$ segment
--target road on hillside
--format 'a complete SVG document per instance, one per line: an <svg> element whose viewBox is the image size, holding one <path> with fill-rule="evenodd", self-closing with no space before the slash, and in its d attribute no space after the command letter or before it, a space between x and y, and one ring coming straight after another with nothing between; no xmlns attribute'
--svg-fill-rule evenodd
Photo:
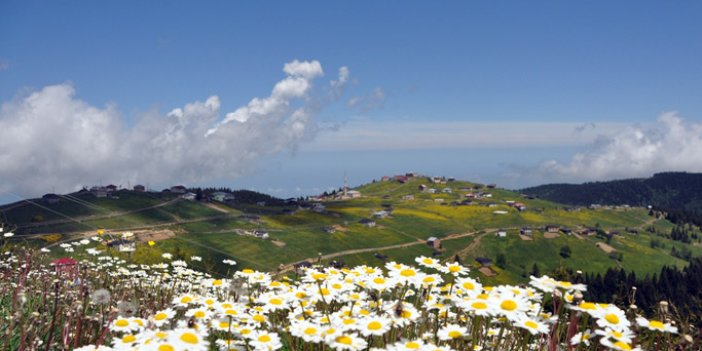
<svg viewBox="0 0 702 351"><path fill-rule="evenodd" d="M316 257L313 257L282 265L276 274L283 274L293 270L296 264L303 261L308 261L313 262L314 260L325 259L323 260L349 255L363 253L389 250L409 247L419 245L426 245L426 240L416 240L418 241L399 244L385 246L368 248L352 249L337 252ZM441 241L453 240L473 235L478 232L466 232L468 233L454 234L441 238ZM496 230L494 229L488 229L486 232L475 238L477 241L484 236Z"/></svg>

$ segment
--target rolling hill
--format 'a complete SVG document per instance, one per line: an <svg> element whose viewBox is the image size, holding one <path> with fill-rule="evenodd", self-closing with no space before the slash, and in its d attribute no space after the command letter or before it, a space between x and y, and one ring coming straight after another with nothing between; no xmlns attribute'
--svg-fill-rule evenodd
<svg viewBox="0 0 702 351"><path fill-rule="evenodd" d="M523 193L560 203L574 205L587 206L591 204L610 205L652 206L657 209L673 214L672 220L680 219L685 222L695 222L698 226L702 224L702 173L668 172L655 174L651 178L618 180L602 182L595 182L580 184L551 184L522 189Z"/></svg>
<svg viewBox="0 0 702 351"><path fill-rule="evenodd" d="M596 209L567 206L546 200L524 197L520 193L469 182L416 177L374 181L356 188L344 198L340 193L300 202L270 201L250 201L206 202L186 200L173 193L143 193L121 190L115 198L98 198L86 193L63 196L56 204L37 199L0 207L3 221L16 228L17 240L31 240L38 245L49 245L60 256L58 244L79 238L93 236L99 228L116 238L125 231L134 232L139 242L156 241L156 246L137 243L135 252L117 253L136 261L153 262L160 260L161 253L168 252L178 257L203 256L202 269L221 274L231 269L221 261L228 258L238 261L237 269L249 267L280 273L292 273L296 264L304 261L342 264L350 266L361 264L380 264L385 261L411 262L418 255L434 256L443 260L459 259L479 269L485 282L523 282L534 269L547 272L560 267L591 272L603 272L613 266L645 274L657 273L663 265L684 267L688 261L671 254L672 249L690 252L694 257L702 254L699 242L683 243L665 237L675 225L666 220L649 216L647 210L641 207ZM560 255L566 245L571 255ZM427 241L433 238L437 239L433 246Z"/></svg>

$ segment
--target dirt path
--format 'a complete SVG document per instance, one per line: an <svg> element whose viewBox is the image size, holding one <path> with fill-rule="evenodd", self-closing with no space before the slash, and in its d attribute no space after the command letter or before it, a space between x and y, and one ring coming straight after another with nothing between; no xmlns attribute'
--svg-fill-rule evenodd
<svg viewBox="0 0 702 351"><path fill-rule="evenodd" d="M462 257L466 255L474 250L480 245L481 241L481 240L484 236L489 234L493 232L492 231L488 231L476 237L468 246L461 250L455 253L460 257ZM447 261L452 258L448 258L443 261Z"/></svg>
<svg viewBox="0 0 702 351"><path fill-rule="evenodd" d="M377 247L353 249L346 250L315 257L306 258L295 262L282 265L280 270L275 274L284 274L294 269L295 264L304 261L310 261L310 262L321 259L325 260L342 256L371 252L383 251L404 248L419 245L426 245L426 240L416 239L418 241L399 244ZM477 232L466 232L468 233L452 234L440 239L442 241L453 240L473 235ZM477 237L478 245L479 243L479 239L490 232L489 231ZM469 247L476 247L473 242Z"/></svg>

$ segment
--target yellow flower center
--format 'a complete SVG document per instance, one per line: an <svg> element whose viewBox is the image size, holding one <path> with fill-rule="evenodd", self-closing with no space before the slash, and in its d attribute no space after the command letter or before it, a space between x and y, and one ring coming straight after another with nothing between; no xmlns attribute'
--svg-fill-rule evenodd
<svg viewBox="0 0 702 351"><path fill-rule="evenodd" d="M537 329L538 327L537 323L533 321L530 320L525 322L525 326L532 329Z"/></svg>
<svg viewBox="0 0 702 351"><path fill-rule="evenodd" d="M367 326L368 329L371 330L379 330L382 328L382 324L381 323L376 321L371 321Z"/></svg>
<svg viewBox="0 0 702 351"><path fill-rule="evenodd" d="M649 327L657 329L664 329L665 326L664 325L662 322L655 320L650 320L649 323Z"/></svg>
<svg viewBox="0 0 702 351"><path fill-rule="evenodd" d="M454 339L462 336L462 333L459 331L452 330L454 331L450 331L448 334L449 337Z"/></svg>
<svg viewBox="0 0 702 351"><path fill-rule="evenodd" d="M121 327L127 327L129 325L129 321L125 319L120 319L115 322L115 324L116 326Z"/></svg>
<svg viewBox="0 0 702 351"><path fill-rule="evenodd" d="M276 305L280 305L282 304L282 300L278 298L273 298L269 300L270 304Z"/></svg>
<svg viewBox="0 0 702 351"><path fill-rule="evenodd" d="M242 335L247 335L252 332L251 331L250 329L245 328L243 329L242 329L238 332Z"/></svg>
<svg viewBox="0 0 702 351"><path fill-rule="evenodd" d="M199 340L197 336L196 335L192 333L186 332L187 333L183 333L180 337L180 341L181 340L186 343L191 344L197 344Z"/></svg>
<svg viewBox="0 0 702 351"><path fill-rule="evenodd" d="M617 315L611 313L605 315L605 320L612 324L619 324L619 319Z"/></svg>
<svg viewBox="0 0 702 351"><path fill-rule="evenodd" d="M335 289L337 289L337 290L342 288L342 285L337 283L335 283L331 286Z"/></svg>
<svg viewBox="0 0 702 351"><path fill-rule="evenodd" d="M421 261L425 264L429 265L433 264L433 260L429 258L425 258Z"/></svg>
<svg viewBox="0 0 702 351"><path fill-rule="evenodd" d="M197 311L194 313L194 317L199 318L204 318L206 315L204 311Z"/></svg>
<svg viewBox="0 0 702 351"><path fill-rule="evenodd" d="M212 285L214 286L218 286L222 285L222 280L218 279L217 280L213 280Z"/></svg>
<svg viewBox="0 0 702 351"><path fill-rule="evenodd" d="M224 329L229 328L229 323L227 322L220 322L219 324L219 328Z"/></svg>
<svg viewBox="0 0 702 351"><path fill-rule="evenodd" d="M175 348L172 346L168 344L163 344L158 346L158 351L175 351Z"/></svg>
<svg viewBox="0 0 702 351"><path fill-rule="evenodd" d="M353 341L349 336L341 335L343 336L340 336L335 339L338 343L346 345L351 345Z"/></svg>
<svg viewBox="0 0 702 351"><path fill-rule="evenodd" d="M322 280L326 278L326 274L322 273L314 273L312 276L313 279L318 280Z"/></svg>
<svg viewBox="0 0 702 351"><path fill-rule="evenodd" d="M348 318L343 320L343 324L347 325L351 325L355 323L355 319L351 318Z"/></svg>
<svg viewBox="0 0 702 351"><path fill-rule="evenodd" d="M306 335L315 335L317 334L317 330L316 329L312 327L309 327L305 329L304 332Z"/></svg>
<svg viewBox="0 0 702 351"><path fill-rule="evenodd" d="M188 296L186 296L181 299L181 303L188 303L192 302L192 298Z"/></svg>
<svg viewBox="0 0 702 351"><path fill-rule="evenodd" d="M581 302L579 305L580 308L586 310L594 310L596 309L596 305L594 303L588 302Z"/></svg>
<svg viewBox="0 0 702 351"><path fill-rule="evenodd" d="M226 309L225 312L226 315L237 315L237 311L233 309Z"/></svg>
<svg viewBox="0 0 702 351"><path fill-rule="evenodd" d="M463 288L467 290L474 290L475 288L474 284L470 282L464 282L462 285Z"/></svg>
<svg viewBox="0 0 702 351"><path fill-rule="evenodd" d="M449 266L449 272L454 273L459 272L461 269L461 267L456 265L451 265L453 266Z"/></svg>
<svg viewBox="0 0 702 351"><path fill-rule="evenodd" d="M512 311L516 309L517 307L517 303L512 300L505 300L500 304L501 309L508 311Z"/></svg>
<svg viewBox="0 0 702 351"><path fill-rule="evenodd" d="M411 312L407 310L403 310L401 314L401 317L404 318L409 318L413 315L412 314Z"/></svg>
<svg viewBox="0 0 702 351"><path fill-rule="evenodd" d="M400 274L401 275L405 277L412 277L416 275L416 273L414 270L410 269L405 269L401 271Z"/></svg>
<svg viewBox="0 0 702 351"><path fill-rule="evenodd" d="M130 334L131 335L125 335L122 339L121 341L124 343L131 343L135 341L136 339L136 337L135 336Z"/></svg>
<svg viewBox="0 0 702 351"><path fill-rule="evenodd" d="M405 347L408 349L419 349L420 347L419 343L412 341L407 343L406 342Z"/></svg>
<svg viewBox="0 0 702 351"><path fill-rule="evenodd" d="M163 312L158 312L154 317L154 319L158 321L163 320L167 318L168 318L168 316L167 314Z"/></svg>
<svg viewBox="0 0 702 351"><path fill-rule="evenodd" d="M428 276L423 279L424 284L425 283L433 283L435 280L436 279L432 276Z"/></svg>
<svg viewBox="0 0 702 351"><path fill-rule="evenodd" d="M255 321L261 323L265 321L265 317L259 314L255 315L253 317L254 322Z"/></svg>
<svg viewBox="0 0 702 351"><path fill-rule="evenodd" d="M487 309L487 304L483 302L475 302L471 304L471 307L478 310L483 310Z"/></svg>
<svg viewBox="0 0 702 351"><path fill-rule="evenodd" d="M271 341L271 337L268 335L261 335L258 339L259 342L269 342Z"/></svg>
<svg viewBox="0 0 702 351"><path fill-rule="evenodd" d="M617 346L619 349L624 350L632 350L631 346L626 343L621 341L618 341L614 343L614 346Z"/></svg>
<svg viewBox="0 0 702 351"><path fill-rule="evenodd" d="M373 279L373 282L377 284L383 284L385 283L385 279L381 277L377 277Z"/></svg>
<svg viewBox="0 0 702 351"><path fill-rule="evenodd" d="M251 269L244 269L243 268L242 273L249 274L251 274L255 272Z"/></svg>

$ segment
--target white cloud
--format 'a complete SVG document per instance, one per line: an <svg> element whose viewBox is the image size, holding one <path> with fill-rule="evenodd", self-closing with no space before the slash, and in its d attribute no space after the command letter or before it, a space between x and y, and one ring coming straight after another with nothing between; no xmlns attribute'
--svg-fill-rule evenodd
<svg viewBox="0 0 702 351"><path fill-rule="evenodd" d="M143 115L132 128L125 126L115 106L96 107L78 99L72 84L48 86L27 96L4 103L0 108L0 182L0 190L21 192L25 195L31 196L54 190L58 192L70 191L84 185L115 183L125 185L129 182L163 186L178 182L193 182L236 177L251 171L259 157L296 149L299 144L311 138L318 129L313 117L320 107L319 103L309 97L312 87L312 80L322 75L321 64L316 61L294 61L283 66L286 77L275 85L269 97L252 99L248 104L230 113L220 122L220 99L215 96L174 109L164 116L154 112Z"/></svg>
<svg viewBox="0 0 702 351"><path fill-rule="evenodd" d="M386 98L386 94L384 90L380 88L375 88L371 94L362 96L358 96L351 98L347 101L347 107L358 109L361 113L366 113L370 111L383 108Z"/></svg>
<svg viewBox="0 0 702 351"><path fill-rule="evenodd" d="M535 147L550 147L584 145L592 142L601 134L610 135L624 126L616 123L600 123L593 127L578 131L582 123L536 122L503 122L421 121L384 121L358 120L346 124L338 130L319 135L312 143L307 144L304 148L311 151L341 151L398 150L480 148Z"/></svg>
<svg viewBox="0 0 702 351"><path fill-rule="evenodd" d="M10 67L9 61L8 61L4 59L0 59L0 71L3 71L9 69Z"/></svg>
<svg viewBox="0 0 702 351"><path fill-rule="evenodd" d="M343 66L339 68L338 79L330 82L332 98L337 99L341 96L347 83L348 83L350 75L350 71L347 66Z"/></svg>
<svg viewBox="0 0 702 351"><path fill-rule="evenodd" d="M661 115L654 126L648 128L641 126L630 126L609 137L601 137L586 151L575 154L569 162L561 163L554 161L545 162L541 167L542 173L553 179L573 181L590 180L599 180L635 177L646 177L661 171L689 171L698 172L702 171L702 124L686 121L674 112L669 112Z"/></svg>

